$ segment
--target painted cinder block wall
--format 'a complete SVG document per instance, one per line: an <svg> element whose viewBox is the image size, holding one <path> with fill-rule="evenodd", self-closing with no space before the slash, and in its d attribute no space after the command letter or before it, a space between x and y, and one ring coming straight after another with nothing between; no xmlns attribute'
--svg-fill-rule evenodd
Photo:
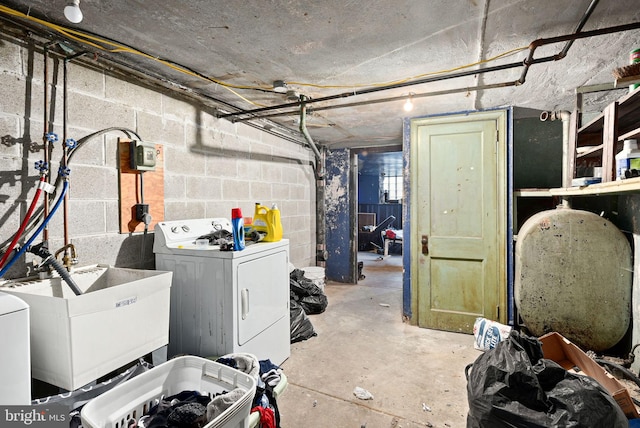
<svg viewBox="0 0 640 428"><path fill-rule="evenodd" d="M308 148L244 124L235 124L212 115L205 108L176 92L148 88L133 80L127 81L90 67L70 61L68 65L68 106L67 137L77 140L94 132L113 127L133 130L146 142L162 145L164 154L164 220L176 220L189 218L230 217L232 207L241 207L245 216L252 216L255 201L267 205L277 203L281 213L285 237L290 240L291 262L297 267L315 265L316 193L312 166L313 154ZM7 242L14 236L35 192L39 175L33 164L43 158L44 110L44 63L42 52L25 42L0 34L0 137L0 242ZM113 131L92 140L76 152L70 164L69 217L69 236L77 251L79 267L103 262L118 267L154 268L153 233L120 233L117 140L126 136L122 131ZM52 130L63 140L63 62L49 58L50 115ZM63 217L61 208L50 223L50 249L52 253L63 245ZM33 267L42 261L28 254L8 271L4 278L22 277L33 272ZM51 178L56 178L62 147L57 142L52 153Z"/></svg>

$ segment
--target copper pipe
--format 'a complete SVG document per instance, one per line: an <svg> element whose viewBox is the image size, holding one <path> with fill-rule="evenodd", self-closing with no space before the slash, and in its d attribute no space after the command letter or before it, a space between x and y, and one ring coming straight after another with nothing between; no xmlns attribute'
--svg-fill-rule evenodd
<svg viewBox="0 0 640 428"><path fill-rule="evenodd" d="M63 136L62 140L63 148L63 154L61 162L61 168L67 168L68 160L67 134L68 98L67 94L68 90L67 77L68 77L67 66L68 61L65 59L63 62ZM69 213L68 204L68 197L69 191L65 195L63 203L64 235L64 248L65 250L64 257L68 257L69 234L68 227L68 217Z"/></svg>
<svg viewBox="0 0 640 428"><path fill-rule="evenodd" d="M44 58L44 66L43 70L44 78L44 105L43 107L44 115L43 119L44 129L43 133L44 161L48 169L50 166L50 143L47 135L49 131L48 108L49 91L48 88L48 48L51 43L44 44L43 54ZM43 203L43 215L45 219L48 216L49 210L49 196L45 195ZM49 233L48 226L45 226L43 233L43 242L47 242ZM49 185L51 181L50 173L47 170L46 177L46 181Z"/></svg>

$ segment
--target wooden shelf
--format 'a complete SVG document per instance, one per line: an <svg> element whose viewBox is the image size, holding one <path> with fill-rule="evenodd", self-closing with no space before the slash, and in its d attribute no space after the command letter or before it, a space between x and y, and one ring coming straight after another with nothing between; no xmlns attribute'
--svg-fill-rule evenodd
<svg viewBox="0 0 640 428"><path fill-rule="evenodd" d="M578 134L596 134L601 133L604 126L604 113L601 113L590 121L578 129Z"/></svg>
<svg viewBox="0 0 640 428"><path fill-rule="evenodd" d="M602 187L607 183L615 183L615 156L622 148L622 140L633 138L640 138L640 87L621 97L604 108L601 114L582 126L578 128L579 116L578 109L571 114L571 122L572 132L570 136L568 149L570 156L565 167L564 180L571 180L576 174L576 170L580 167L600 166L602 170L602 183L596 186L594 190L583 191L578 188L571 188L563 190L564 195L598 194L605 193L617 193L618 185L614 184L610 191L609 187ZM624 79L624 83L631 83L638 79L638 75L632 78ZM588 148L581 153L577 153L580 147ZM621 189L625 189L630 185L624 185ZM633 191L639 190L632 186ZM616 83L622 85L622 81ZM624 193L628 190L620 190Z"/></svg>
<svg viewBox="0 0 640 428"><path fill-rule="evenodd" d="M584 152L576 154L576 158L588 157L589 156L595 154L593 153L601 152L603 148L603 144L599 144L601 145L596 146L584 151Z"/></svg>
<svg viewBox="0 0 640 428"><path fill-rule="evenodd" d="M640 137L640 128L636 128L618 137L618 141L623 141L627 139L634 139Z"/></svg>
<svg viewBox="0 0 640 428"><path fill-rule="evenodd" d="M640 192L640 177L636 178L633 178L594 184L580 187L562 188L558 188L548 189L550 195L555 196L586 196L609 195L616 195L636 192Z"/></svg>
<svg viewBox="0 0 640 428"><path fill-rule="evenodd" d="M636 192L640 192L640 177L589 185L585 186L565 188L537 189L520 189L513 192L515 197L531 198L538 197L569 196L586 196L609 195L618 195Z"/></svg>
<svg viewBox="0 0 640 428"><path fill-rule="evenodd" d="M513 192L514 196L519 197L549 197L553 196L550 191L550 189L518 189Z"/></svg>
<svg viewBox="0 0 640 428"><path fill-rule="evenodd" d="M640 83L640 76L630 76L619 79L616 79L614 83L614 87L617 88L624 86L626 86L637 83Z"/></svg>
<svg viewBox="0 0 640 428"><path fill-rule="evenodd" d="M622 97L617 101L618 105L618 118L620 127L633 129L638 127L639 122L637 112L640 111L640 86L639 88ZM604 127L604 118L605 114L601 113L585 124L578 129L578 134L592 134L601 133Z"/></svg>

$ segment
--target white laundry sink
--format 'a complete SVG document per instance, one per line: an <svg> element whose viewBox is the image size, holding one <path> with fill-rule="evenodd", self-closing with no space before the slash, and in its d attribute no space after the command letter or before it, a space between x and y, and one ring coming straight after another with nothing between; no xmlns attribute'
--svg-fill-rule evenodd
<svg viewBox="0 0 640 428"><path fill-rule="evenodd" d="M117 268L106 266L91 266L73 271L70 275L84 294L76 296L61 278L56 276L50 279L27 278L0 282L0 291L16 295L30 306L32 377L70 391L75 390L159 348L168 344L170 289L173 272Z"/></svg>

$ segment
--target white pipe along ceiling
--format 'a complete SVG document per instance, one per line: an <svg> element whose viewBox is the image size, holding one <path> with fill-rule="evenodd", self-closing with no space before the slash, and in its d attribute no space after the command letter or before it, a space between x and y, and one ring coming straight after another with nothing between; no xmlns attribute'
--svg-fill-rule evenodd
<svg viewBox="0 0 640 428"><path fill-rule="evenodd" d="M330 0L321 2L278 0L270 1L250 0L239 2L200 0L188 1L80 0L72 16L75 23L65 18L66 0L34 0L26 1L0 1L0 16L4 28L18 32L26 29L37 44L49 43L51 53L126 73L145 82L181 92L211 108L219 117L254 126L314 148L359 148L400 146L403 118L515 105L538 110L571 111L576 107L576 89L593 86L614 87L613 70L629 64L631 51L640 47L640 6L636 0L471 0L454 2L442 0L369 1L365 3ZM583 111L596 110L622 94L618 89L583 94ZM307 136L300 128L301 100L305 100ZM408 113L402 107L410 97L414 108Z"/></svg>

